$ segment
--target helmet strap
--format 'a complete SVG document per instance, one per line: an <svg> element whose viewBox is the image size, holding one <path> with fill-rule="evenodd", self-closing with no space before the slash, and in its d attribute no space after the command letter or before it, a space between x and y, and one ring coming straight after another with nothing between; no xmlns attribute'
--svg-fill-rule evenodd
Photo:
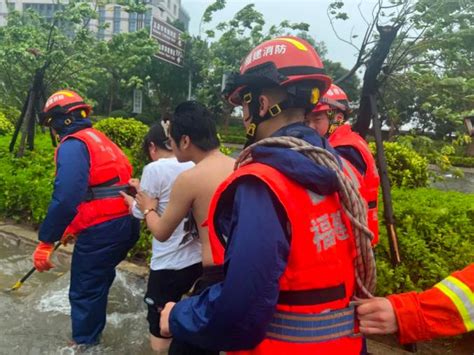
<svg viewBox="0 0 474 355"><path fill-rule="evenodd" d="M245 144L245 148L255 142L256 133L258 125L267 120L275 117L282 113L285 110L293 108L298 108L293 99L291 95L286 99L282 101L271 106L268 110L264 116L260 116L260 107L259 102L257 98L261 95L261 90L255 90L255 89L244 95L244 100L249 106L249 111L251 118L251 123L247 129L246 136L247 140Z"/></svg>
<svg viewBox="0 0 474 355"><path fill-rule="evenodd" d="M345 114L343 114L343 118L342 120L337 118L340 112L336 110L332 109L333 110L328 110L327 113L329 120L329 127L328 131L326 135L328 137L335 132L338 127L344 124L346 118Z"/></svg>

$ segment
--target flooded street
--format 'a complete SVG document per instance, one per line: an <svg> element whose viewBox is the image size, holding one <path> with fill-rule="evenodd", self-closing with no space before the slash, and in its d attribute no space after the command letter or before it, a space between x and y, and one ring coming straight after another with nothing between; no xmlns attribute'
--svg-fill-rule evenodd
<svg viewBox="0 0 474 355"><path fill-rule="evenodd" d="M58 254L53 261L57 267L49 272L33 274L18 291L7 293L2 291L9 288L32 267L31 256L33 250L32 246L0 233L0 297L0 354L72 354L77 353L67 345L71 337L70 308L68 299L69 277L69 261L67 256ZM107 313L107 324L102 336L101 344L82 353L89 354L152 354L148 341L148 326L146 320L145 305L142 300L145 286L144 280L137 279L122 272L117 272L117 276L111 289Z"/></svg>
<svg viewBox="0 0 474 355"><path fill-rule="evenodd" d="M433 183L433 187L443 190L448 190L461 192L466 193L474 193L474 173L465 171L464 173L464 177L460 178L456 178L450 174L444 175L444 181L440 181Z"/></svg>

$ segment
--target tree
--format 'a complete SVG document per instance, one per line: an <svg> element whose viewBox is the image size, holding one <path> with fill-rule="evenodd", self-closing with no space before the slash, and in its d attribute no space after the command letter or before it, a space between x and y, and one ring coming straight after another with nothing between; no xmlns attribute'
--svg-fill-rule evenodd
<svg viewBox="0 0 474 355"><path fill-rule="evenodd" d="M77 80L79 74L91 65L92 56L88 50L94 45L94 39L87 28L88 20L96 15L88 3L77 1L70 1L62 10L58 11L50 21L42 18L34 12L28 11L21 13L13 12L9 14L7 25L0 29L0 66L3 70L0 76L0 85L6 93L5 97L2 101L12 104L18 104L18 100L24 102L22 112L16 124L15 131L10 146L10 151L13 150L18 134L22 133L18 153L20 157L23 153L27 142L29 150L33 150L36 119L46 98L47 91L59 84L75 86L81 92L81 80Z"/></svg>
<svg viewBox="0 0 474 355"><path fill-rule="evenodd" d="M356 62L351 70L338 80L343 82L361 67L366 66L359 113L356 129L365 134L369 125L371 114L367 99L367 95L376 94L379 98L379 103L386 111L390 124L394 129L398 128L401 124L421 119L431 121L423 124L425 128L440 129L439 136L453 132L460 127L459 122L453 123L454 116L460 117L462 113L473 108L471 86L466 82L462 89L458 87L454 90L465 98L451 103L451 107L428 105L422 106L424 99L437 94L434 90L443 90L437 83L442 82L446 83L461 82L458 78L471 78L473 70L471 65L473 54L474 33L472 24L474 7L468 2L463 1L393 0L387 1L379 0L375 5L372 12L372 20L368 20L361 10L360 14L368 26L362 41L358 47L353 40L356 35L346 40L336 33L339 38L354 47L358 53ZM348 20L349 16L343 12L344 2L335 0L328 9L328 15L332 22L339 20ZM425 85L428 78L433 78L432 85ZM423 87L427 90L422 94L417 87Z"/></svg>
<svg viewBox="0 0 474 355"><path fill-rule="evenodd" d="M158 50L157 42L149 38L149 33L145 30L141 30L133 33L122 33L115 35L109 42L102 41L97 43L94 55L96 60L95 66L91 69L95 82L88 91L88 96L93 97L97 100L97 111L109 114L112 110L126 106L131 107L131 101L133 89L140 89L147 88L150 82L156 60L153 56Z"/></svg>

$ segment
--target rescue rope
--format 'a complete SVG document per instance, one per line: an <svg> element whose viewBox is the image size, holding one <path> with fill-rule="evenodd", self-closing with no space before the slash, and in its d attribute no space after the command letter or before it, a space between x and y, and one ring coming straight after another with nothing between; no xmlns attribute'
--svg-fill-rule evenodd
<svg viewBox="0 0 474 355"><path fill-rule="evenodd" d="M289 148L303 154L318 164L326 167L336 172L339 188L338 194L340 198L343 210L351 222L355 239L357 254L355 260L356 296L364 298L371 298L376 286L376 271L375 260L371 243L373 236L372 232L367 228L367 205L358 190L356 183L346 176L340 166L335 156L328 151L324 149L314 146L303 140L298 138L285 136L286 137L270 137L259 141L249 146L242 151L235 164L235 169L251 163L253 160L251 153L252 149L258 146L265 146Z"/></svg>

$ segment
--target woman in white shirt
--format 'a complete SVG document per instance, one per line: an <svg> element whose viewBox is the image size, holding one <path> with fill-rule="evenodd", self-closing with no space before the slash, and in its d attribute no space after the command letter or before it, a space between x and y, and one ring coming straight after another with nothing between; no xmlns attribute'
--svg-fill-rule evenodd
<svg viewBox="0 0 474 355"><path fill-rule="evenodd" d="M156 351L162 351L168 348L170 340L160 335L160 310L168 302L176 302L180 300L183 294L187 292L202 273L201 254L201 247L196 228L193 222L191 212L190 217L182 221L167 241L161 243L153 237L152 246L152 255L150 265L150 272L145 300L148 307L147 319L149 324L151 347ZM168 139L163 125L157 124L152 126L144 139L143 146L143 151L152 162L144 167L139 188L158 200L157 209L146 210L143 214L138 208L132 196L123 194L132 214L142 220L147 213L157 213L161 215L164 211L169 201L171 189L175 180L180 173L195 166L192 162L180 163L176 159L167 143ZM136 185L138 181L134 178L130 185Z"/></svg>

